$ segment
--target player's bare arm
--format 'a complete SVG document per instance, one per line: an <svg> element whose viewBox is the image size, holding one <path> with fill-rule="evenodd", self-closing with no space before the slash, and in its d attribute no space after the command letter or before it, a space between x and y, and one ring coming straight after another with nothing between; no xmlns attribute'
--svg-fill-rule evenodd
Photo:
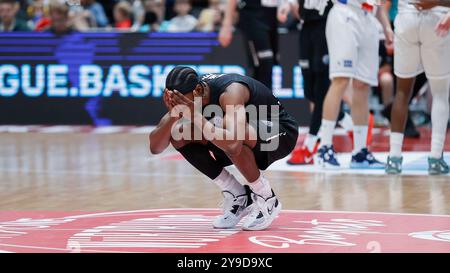
<svg viewBox="0 0 450 273"><path fill-rule="evenodd" d="M248 88L239 83L234 83L227 87L227 90L221 96L219 100L220 105L225 114L224 117L224 128L218 128L217 133L222 135L229 136L224 140L217 139L212 141L212 143L222 149L226 153L230 155L235 155L240 153L244 142L244 137L239 135L248 133L246 127L247 126L246 119L245 104L248 100L250 95ZM212 129L210 123L205 125L207 129ZM233 111L227 113L227 106L229 109L230 105Z"/></svg>
<svg viewBox="0 0 450 273"><path fill-rule="evenodd" d="M227 0L227 5L224 14L224 18L222 22L222 26L219 33L219 40L220 44L224 47L226 47L231 43L232 39L233 25L233 21L235 16L237 3L237 0L229 0L228 2Z"/></svg>
<svg viewBox="0 0 450 273"><path fill-rule="evenodd" d="M388 48L392 46L393 44L394 37L394 33L391 26L388 15L386 10L382 8L378 9L377 10L376 17L382 25L385 36L385 46Z"/></svg>
<svg viewBox="0 0 450 273"><path fill-rule="evenodd" d="M163 95L163 100L166 107L168 111L161 119L159 123L155 129L151 132L149 136L150 146L150 152L153 154L157 154L161 153L168 147L170 143L171 133L173 126L180 118L175 116L175 117L170 115L170 111L172 110L175 105L173 100L170 98L173 96L173 92L166 89Z"/></svg>
<svg viewBox="0 0 450 273"><path fill-rule="evenodd" d="M249 91L243 84L235 83L230 85L220 98L220 107L225 111L224 120L224 128L217 127L211 122L206 119L201 113L195 110L194 102L189 99L178 91L174 91L174 100L177 105L183 105L188 107L193 114L191 117L187 117L197 128L203 128L203 133L207 132L212 134L204 137L227 154L231 155L235 155L240 153L246 135L248 135L248 128L243 132L244 136L239 137L240 128L246 128L245 104L249 97ZM227 112L227 106L232 106L233 112Z"/></svg>

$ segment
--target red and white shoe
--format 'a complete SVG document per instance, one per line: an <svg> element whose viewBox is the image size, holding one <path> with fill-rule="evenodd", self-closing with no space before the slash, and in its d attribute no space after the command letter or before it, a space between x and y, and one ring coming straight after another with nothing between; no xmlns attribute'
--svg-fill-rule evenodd
<svg viewBox="0 0 450 273"><path fill-rule="evenodd" d="M288 164L293 165L310 165L314 164L313 156L317 151L320 142L317 142L312 153L309 151L306 146L303 146L294 150L291 155L291 157L287 162Z"/></svg>
<svg viewBox="0 0 450 273"><path fill-rule="evenodd" d="M372 142L372 133L374 125L374 116L371 112L369 116L368 129L366 144L368 148ZM347 133L349 137L351 140L352 144L355 142L353 142L354 140L353 131L348 131Z"/></svg>

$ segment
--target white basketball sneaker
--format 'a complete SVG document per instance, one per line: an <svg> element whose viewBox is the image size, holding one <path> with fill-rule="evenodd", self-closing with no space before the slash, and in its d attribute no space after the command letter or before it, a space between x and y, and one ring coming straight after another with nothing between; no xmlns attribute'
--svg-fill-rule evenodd
<svg viewBox="0 0 450 273"><path fill-rule="evenodd" d="M265 200L262 196L252 193L253 205L250 213L243 225L243 229L252 231L263 230L270 226L270 225L277 216L281 210L282 206L272 190L272 196Z"/></svg>
<svg viewBox="0 0 450 273"><path fill-rule="evenodd" d="M214 228L222 228L220 229L232 228L236 226L242 218L246 216L250 211L250 206L253 202L250 195L251 194L251 190L248 185L244 185L245 190L245 194L235 196L235 195L228 191L223 191L222 193L224 197L223 208L223 215L218 216L213 223Z"/></svg>

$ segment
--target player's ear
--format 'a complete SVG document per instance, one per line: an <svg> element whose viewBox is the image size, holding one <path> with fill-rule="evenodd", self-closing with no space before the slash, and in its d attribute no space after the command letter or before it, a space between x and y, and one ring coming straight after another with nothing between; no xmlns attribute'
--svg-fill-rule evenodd
<svg viewBox="0 0 450 273"><path fill-rule="evenodd" d="M196 96L200 96L203 97L204 95L204 89L202 85L201 84L197 84L195 88L193 93L195 97Z"/></svg>

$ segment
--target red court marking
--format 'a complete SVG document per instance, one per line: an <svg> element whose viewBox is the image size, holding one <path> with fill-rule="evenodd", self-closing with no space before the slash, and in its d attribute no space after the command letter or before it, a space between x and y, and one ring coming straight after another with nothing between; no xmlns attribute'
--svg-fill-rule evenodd
<svg viewBox="0 0 450 273"><path fill-rule="evenodd" d="M418 129L421 134L421 138L405 138L403 145L403 151L426 152L430 151L431 143L431 129L428 127L422 127ZM372 142L370 146L370 149L375 152L389 152L389 130L385 128L379 128L380 132L376 134L373 134ZM346 152L351 152L353 146L351 140L348 136L342 135L337 135L333 137L334 148L335 147L337 152L341 153ZM444 149L446 151L450 151L450 142L446 142ZM447 139L450 139L450 130L447 134Z"/></svg>
<svg viewBox="0 0 450 273"><path fill-rule="evenodd" d="M5 211L0 213L0 252L221 252L450 252L450 216L408 214L308 211L283 211L268 230L256 232L242 231L239 227L231 230L212 229L211 222L220 211L213 209L177 209L157 210L149 210L82 214L74 212L17 212Z"/></svg>

